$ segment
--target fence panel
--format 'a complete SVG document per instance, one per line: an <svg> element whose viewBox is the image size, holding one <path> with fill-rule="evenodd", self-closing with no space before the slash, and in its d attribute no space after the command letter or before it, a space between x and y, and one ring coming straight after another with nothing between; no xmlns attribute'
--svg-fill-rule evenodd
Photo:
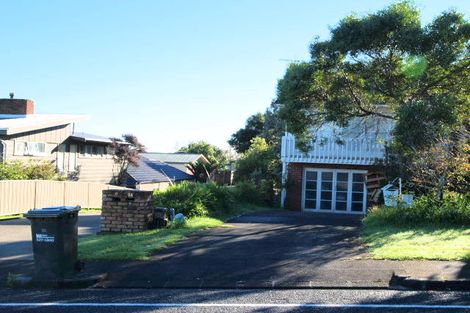
<svg viewBox="0 0 470 313"><path fill-rule="evenodd" d="M35 185L35 196L33 195L35 199L34 203L34 207L38 208L50 206L57 206L64 205L64 182L56 181L32 181ZM21 192L19 189L15 192ZM29 183L28 180L24 182Z"/></svg>
<svg viewBox="0 0 470 313"><path fill-rule="evenodd" d="M30 208L34 207L35 197L35 186L34 182L16 181L2 181L0 184L0 215L6 215L20 213L25 212Z"/></svg>
<svg viewBox="0 0 470 313"><path fill-rule="evenodd" d="M74 183L64 182L64 205L79 205L85 208L89 208L89 183ZM103 184L99 184L99 190L103 190ZM101 201L101 196L100 199Z"/></svg>
<svg viewBox="0 0 470 313"><path fill-rule="evenodd" d="M6 215L24 213L31 209L51 206L68 205L79 205L84 208L101 208L102 202L102 190L109 189L128 189L126 188L99 183L77 182L68 182L37 180L21 180L13 181L5 180L0 182L0 215Z"/></svg>

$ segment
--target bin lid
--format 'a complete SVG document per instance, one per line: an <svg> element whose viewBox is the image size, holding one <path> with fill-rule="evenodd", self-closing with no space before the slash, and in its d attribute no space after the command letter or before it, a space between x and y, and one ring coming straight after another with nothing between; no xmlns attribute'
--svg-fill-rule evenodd
<svg viewBox="0 0 470 313"><path fill-rule="evenodd" d="M80 210L80 206L54 206L50 207L47 207L38 209L34 209L27 212L26 217L27 218L47 218L58 217L63 215L72 213L77 212Z"/></svg>

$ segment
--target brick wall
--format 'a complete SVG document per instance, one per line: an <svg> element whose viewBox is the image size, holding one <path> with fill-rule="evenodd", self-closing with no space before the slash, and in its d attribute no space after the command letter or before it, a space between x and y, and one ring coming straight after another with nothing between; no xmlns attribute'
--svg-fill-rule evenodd
<svg viewBox="0 0 470 313"><path fill-rule="evenodd" d="M286 199L286 208L290 210L296 211L300 211L302 207L301 200L302 202L302 188L303 176L304 168L326 168L333 169L366 170L370 170L375 168L373 166L353 165L324 164L301 163L289 163L288 168L287 190Z"/></svg>
<svg viewBox="0 0 470 313"><path fill-rule="evenodd" d="M103 232L137 232L147 230L153 219L153 200L151 191L108 190L104 190L102 194L103 196L100 231Z"/></svg>
<svg viewBox="0 0 470 313"><path fill-rule="evenodd" d="M32 100L22 99L0 99L0 114L34 114L34 103Z"/></svg>

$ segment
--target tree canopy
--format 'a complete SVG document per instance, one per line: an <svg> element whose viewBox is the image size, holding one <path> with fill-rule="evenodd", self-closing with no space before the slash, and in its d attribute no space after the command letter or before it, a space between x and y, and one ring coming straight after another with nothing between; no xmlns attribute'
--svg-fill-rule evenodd
<svg viewBox="0 0 470 313"><path fill-rule="evenodd" d="M117 183L120 184L124 183L123 178L126 171L128 165L139 166L140 154L146 152L146 147L139 141L137 137L131 134L125 134L120 138L113 138L112 141L111 146L114 152L113 158L115 162L119 167L119 171L117 179Z"/></svg>
<svg viewBox="0 0 470 313"><path fill-rule="evenodd" d="M315 40L310 47L311 61L290 65L285 74L278 84L276 103L280 105L279 115L286 123L288 130L295 134L304 147L313 139L310 128L327 122L331 122L341 126L347 125L351 118L375 115L396 120L399 126L403 110L415 110L426 115L424 124L428 125L428 120L432 118L432 123L440 125L438 130L449 130L468 117L470 98L470 59L469 54L470 24L461 13L452 10L439 15L428 25L422 27L418 10L408 2L401 2L391 5L383 10L361 17L354 15L349 16L340 21L338 25L331 30L331 38L325 41ZM408 131L406 141L416 135ZM417 131L422 131L421 124Z"/></svg>
<svg viewBox="0 0 470 313"><path fill-rule="evenodd" d="M210 163L212 168L217 169L215 168L220 168L228 164L228 157L226 153L222 150L216 146L211 144L204 141L196 141L198 142L193 142L184 147L181 148L176 152L181 153L188 153L203 154L207 158Z"/></svg>
<svg viewBox="0 0 470 313"><path fill-rule="evenodd" d="M243 153L248 150L251 144L251 140L259 135L263 132L265 120L265 115L261 113L257 113L249 117L245 123L245 127L240 129L232 135L228 143L239 153Z"/></svg>

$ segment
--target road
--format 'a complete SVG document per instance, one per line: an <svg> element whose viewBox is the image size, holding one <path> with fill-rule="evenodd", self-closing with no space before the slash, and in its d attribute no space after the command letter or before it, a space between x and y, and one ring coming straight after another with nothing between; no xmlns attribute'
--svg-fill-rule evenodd
<svg viewBox="0 0 470 313"><path fill-rule="evenodd" d="M117 313L132 312L273 312L398 312L470 312L470 292L427 292L379 290L345 289L300 289L280 290L260 289L256 290L238 289L227 290L176 289L101 289L36 291L38 290L12 290L2 289L0 293L0 312L27 312L42 313L69 312L73 313L100 312L113 312ZM28 301L28 305L21 305Z"/></svg>
<svg viewBox="0 0 470 313"><path fill-rule="evenodd" d="M33 260L31 238L31 232L30 221L24 218L20 219L16 219L0 221L0 262L15 260ZM79 215L79 236L84 236L96 233L99 229L100 215L96 214L92 214L88 215Z"/></svg>
<svg viewBox="0 0 470 313"><path fill-rule="evenodd" d="M31 237L31 229L29 220L25 219L11 219L13 220L0 221L0 288L6 281L9 273L19 274L20 273L27 274L32 272L33 268L33 259ZM79 228L78 230L79 236L85 236L96 233L99 229L100 219L100 215L94 214L88 215L79 215Z"/></svg>

